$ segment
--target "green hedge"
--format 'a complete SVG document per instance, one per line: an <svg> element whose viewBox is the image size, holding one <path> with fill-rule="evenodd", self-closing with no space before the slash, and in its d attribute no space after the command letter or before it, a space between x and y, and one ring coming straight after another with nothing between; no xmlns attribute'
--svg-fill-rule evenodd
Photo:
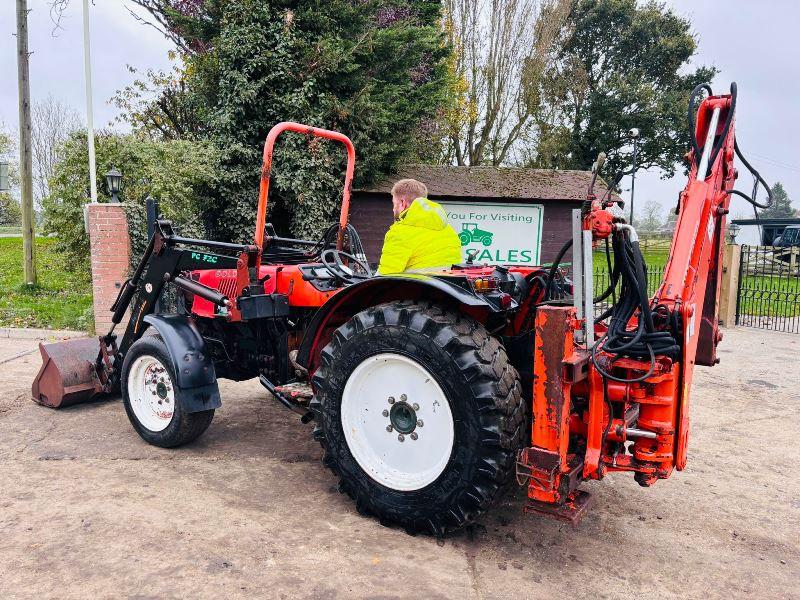
<svg viewBox="0 0 800 600"><path fill-rule="evenodd" d="M202 191L210 188L218 171L218 153L209 142L180 140L164 141L143 140L131 135L100 133L95 138L99 202L108 202L110 198L105 185L105 173L114 165L123 172L123 189L119 199L125 203L128 214L134 260L140 255L146 244L145 198L149 195L159 199L162 216L173 220L182 235L204 236L203 215L209 201ZM43 202L44 219L43 232L58 234L56 249L78 268L89 270L89 240L84 228L83 206L90 201L86 132L75 133L67 142L61 161L56 165L54 175L50 182L51 195Z"/></svg>

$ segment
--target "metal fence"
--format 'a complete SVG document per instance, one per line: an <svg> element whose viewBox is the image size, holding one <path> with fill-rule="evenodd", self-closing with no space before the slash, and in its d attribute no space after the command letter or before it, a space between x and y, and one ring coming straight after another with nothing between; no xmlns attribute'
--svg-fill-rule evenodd
<svg viewBox="0 0 800 600"><path fill-rule="evenodd" d="M736 324L740 325L785 332L800 333L800 247L749 246L744 244L741 249L736 310Z"/></svg>
<svg viewBox="0 0 800 600"><path fill-rule="evenodd" d="M594 296L598 297L607 290L611 280L607 267L595 267L594 274ZM662 281L664 268L663 266L648 266L646 270L646 274L648 285L648 296L652 296ZM614 296L611 295L604 300L595 304L594 309L596 318L607 310L613 303ZM620 282L618 282L615 292L616 297L619 297L620 287Z"/></svg>

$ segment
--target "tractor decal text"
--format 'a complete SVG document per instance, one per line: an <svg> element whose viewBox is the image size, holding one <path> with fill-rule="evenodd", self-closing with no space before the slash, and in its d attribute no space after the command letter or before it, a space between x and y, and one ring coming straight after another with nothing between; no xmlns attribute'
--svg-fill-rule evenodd
<svg viewBox="0 0 800 600"><path fill-rule="evenodd" d="M192 259L213 264L217 263L218 259L218 256L202 253L192 252L191 257Z"/></svg>

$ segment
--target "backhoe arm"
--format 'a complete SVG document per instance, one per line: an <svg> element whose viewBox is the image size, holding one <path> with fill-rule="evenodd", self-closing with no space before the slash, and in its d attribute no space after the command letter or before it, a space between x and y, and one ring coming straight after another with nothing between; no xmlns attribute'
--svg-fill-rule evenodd
<svg viewBox="0 0 800 600"><path fill-rule="evenodd" d="M689 400L694 366L716 364L716 347L722 337L717 324L725 225L732 193L740 195L758 207L764 207L753 198L733 189L737 174L733 161L737 155L765 189L770 190L762 178L742 157L735 139L736 84L727 95L712 95L709 85L698 86L692 94L688 112L692 147L686 157L690 165L689 181L679 198L676 226L662 282L653 296L648 296L646 270L635 229L607 209L611 201L596 199L590 186L580 239L573 239L573 244L590 244L610 238L614 253L612 283L604 298L621 281L619 297L613 306L594 321L590 299L581 307L586 316L579 317L575 307L541 305L537 310L535 335L532 446L521 451L517 474L528 482L529 510L576 520L587 506L586 494L577 490L581 479L599 479L611 471L631 471L640 485L647 486L685 467L689 427ZM695 100L704 89L710 94L696 107Z"/></svg>

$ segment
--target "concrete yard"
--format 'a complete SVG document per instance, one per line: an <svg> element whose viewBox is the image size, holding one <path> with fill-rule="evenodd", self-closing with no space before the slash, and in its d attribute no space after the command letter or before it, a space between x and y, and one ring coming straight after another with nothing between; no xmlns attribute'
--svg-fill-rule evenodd
<svg viewBox="0 0 800 600"><path fill-rule="evenodd" d="M334 476L320 464L320 449L298 417L270 399L257 382L222 383L223 405L208 432L195 444L173 451L147 446L131 428L118 398L54 412L29 401L30 384L41 362L38 353L15 356L37 347L34 340L0 339L0 598L231 598L235 597L290 598L661 598L800 597L800 484L795 470L800 452L800 336L741 329L725 331L719 367L697 369L692 404L693 429L688 468L649 489L640 488L629 475L617 474L583 486L596 495L597 504L575 531L566 524L522 513L524 493L518 489L471 529L440 540L407 534L358 515L351 500L337 492Z"/></svg>

